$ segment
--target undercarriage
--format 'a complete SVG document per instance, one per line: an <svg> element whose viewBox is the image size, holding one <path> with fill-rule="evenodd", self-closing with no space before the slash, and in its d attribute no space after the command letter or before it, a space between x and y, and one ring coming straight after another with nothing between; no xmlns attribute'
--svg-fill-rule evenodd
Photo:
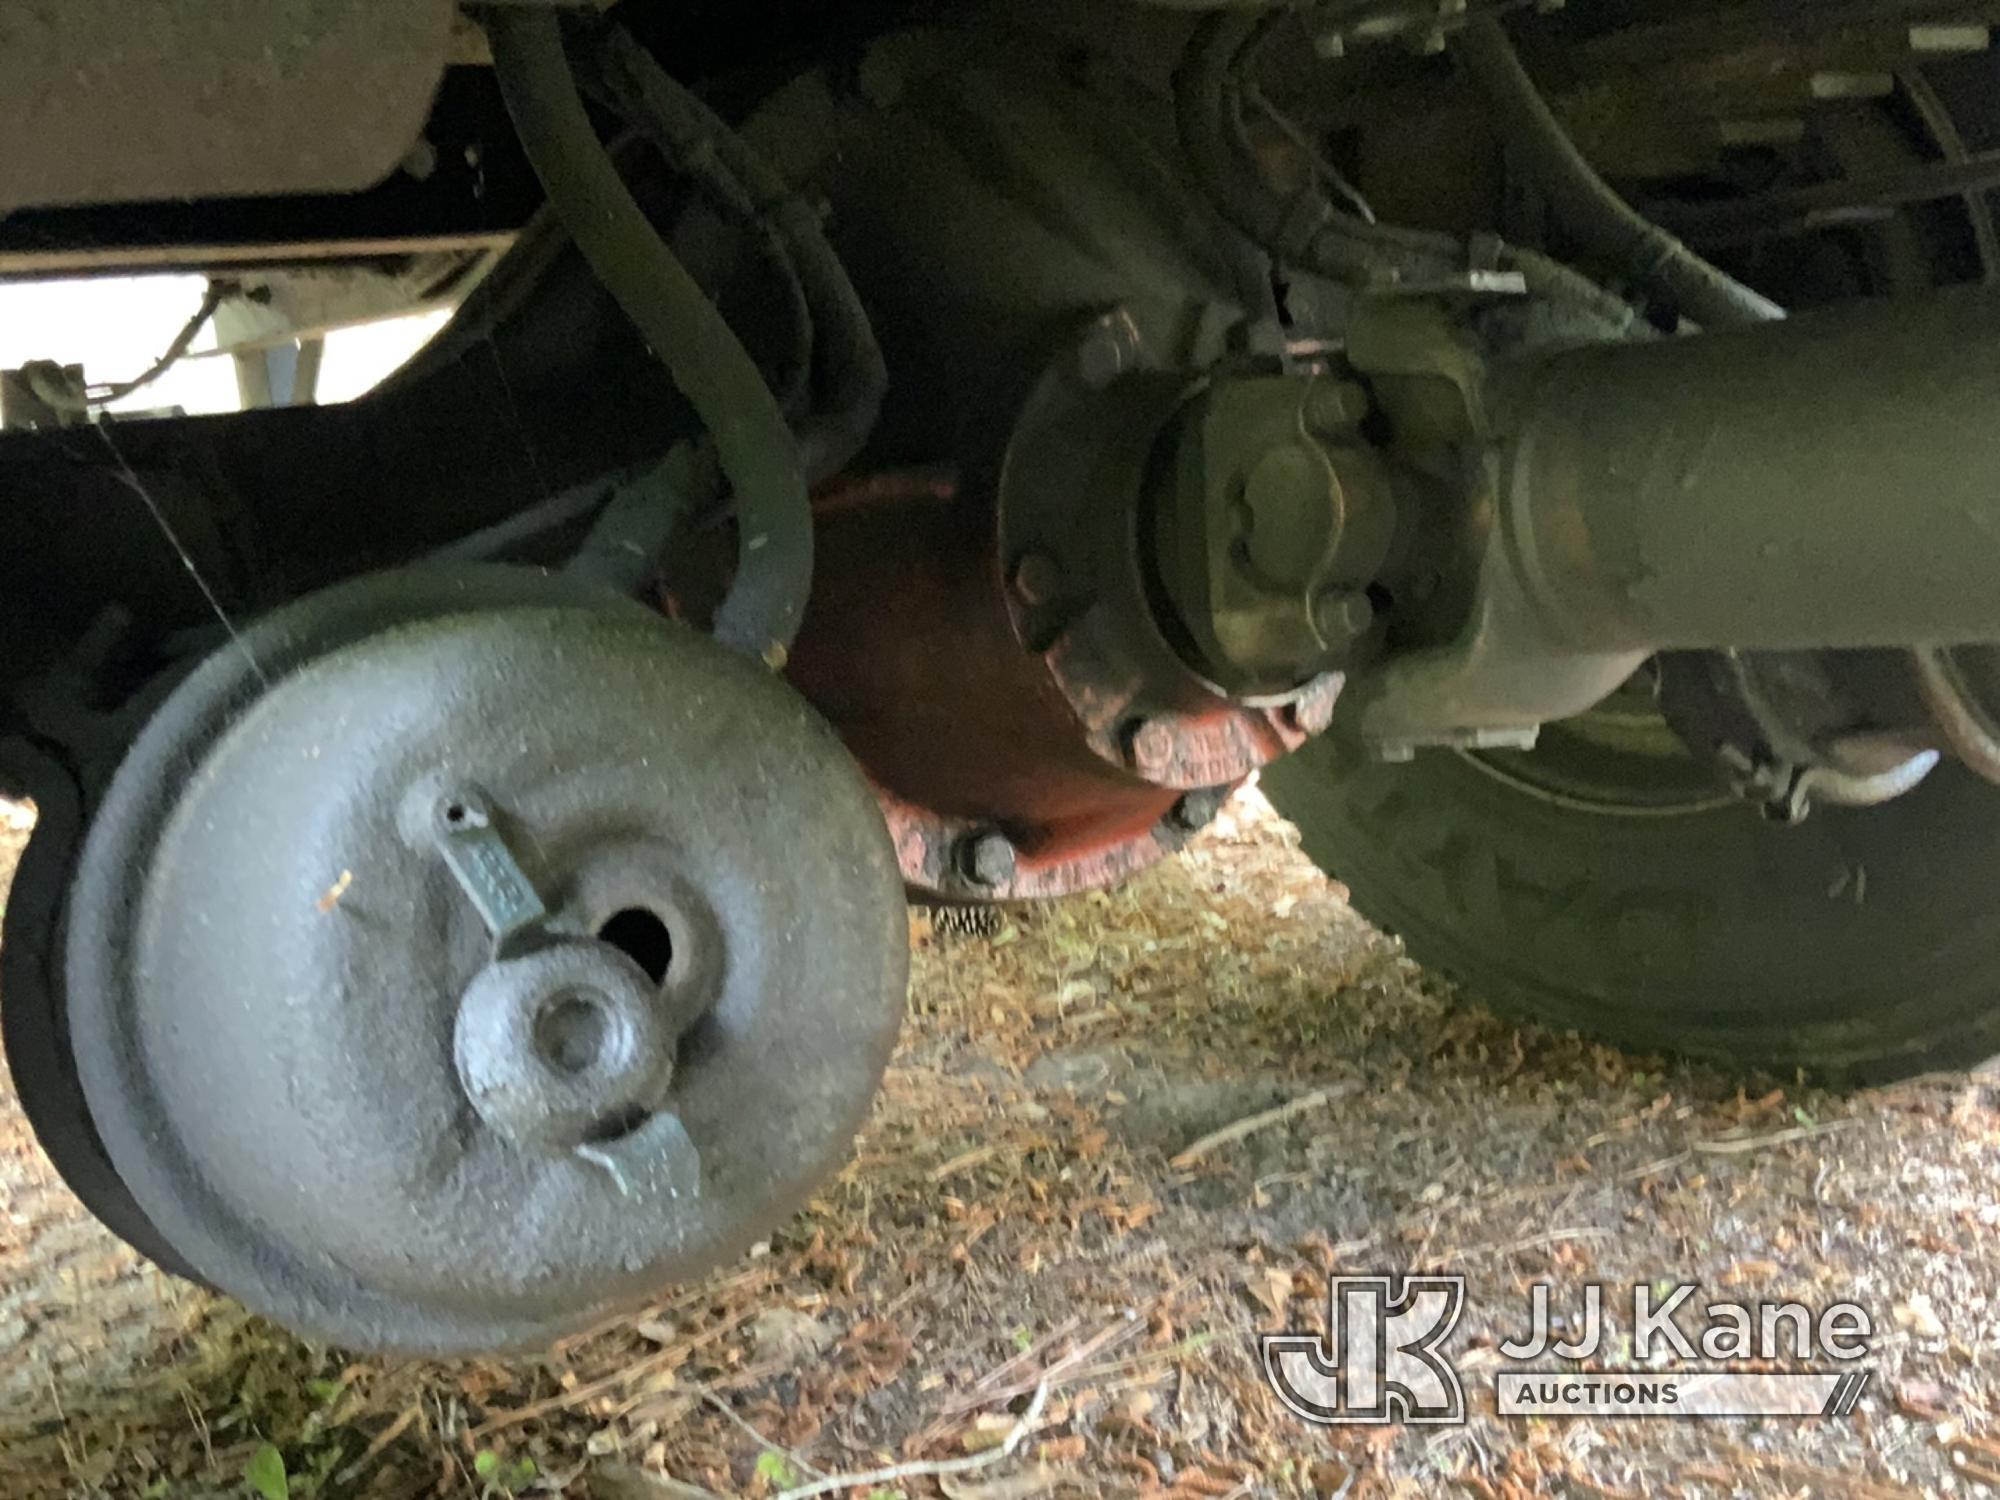
<svg viewBox="0 0 2000 1500"><path fill-rule="evenodd" d="M1177 850L1254 776L1363 911L1494 1002L1619 1041L1841 1077L1895 1076L2000 1052L2000 422L2000 100L1986 6L1898 0L1789 7L1655 0L884 7L349 3L222 32L192 6L162 6L145 47L107 47L117 6L61 4L0 61L1 98L39 101L0 138L0 276L200 270L212 319L258 410L114 419L103 408L142 385L48 358L0 378L0 782L39 813L0 948L7 1058L47 1153L95 1214L162 1265L345 1346L440 1352L539 1345L751 1246L838 1165L886 1066L904 1000L905 898L966 907L1109 887ZM415 360L351 405L289 401L326 328L418 305L455 310Z"/></svg>

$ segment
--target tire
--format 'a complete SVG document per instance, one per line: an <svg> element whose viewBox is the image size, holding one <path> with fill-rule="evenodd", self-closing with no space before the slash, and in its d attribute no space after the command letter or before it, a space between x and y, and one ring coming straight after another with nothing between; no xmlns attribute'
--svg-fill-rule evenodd
<svg viewBox="0 0 2000 1500"><path fill-rule="evenodd" d="M1684 810L1611 811L1525 789L1518 778L1539 754L1477 757L1437 750L1404 765L1377 765L1329 737L1262 773L1270 800L1299 827L1307 854L1349 886L1358 911L1403 938L1412 957L1441 969L1499 1008L1643 1051L1668 1052L1836 1082L1867 1082L1978 1064L2000 1053L2000 791L1948 762L1908 796L1876 810L1819 809L1796 828L1768 825L1749 806L1708 800Z"/></svg>
<svg viewBox="0 0 2000 1500"><path fill-rule="evenodd" d="M1591 775L1601 784L1615 782L1641 806L1614 811L1523 789L1537 760L1574 752L1573 725L1550 725L1538 752L1481 756L1428 750L1406 765L1378 765L1328 736L1261 773L1268 797L1300 830L1307 855L1348 885L1357 911L1403 938L1412 956L1449 974L1498 1008L1628 1046L1836 1082L1869 1082L1978 1065L2000 1054L2000 791L1948 760L1913 792L1877 809L1820 808L1796 828L1766 824L1750 806L1713 794L1714 778L1685 756L1597 754ZM1893 267L1868 286L1820 288L1828 296L1913 289L1978 273L1966 260L1967 228L1942 204L1915 217L1922 239L1903 244L1912 221L1899 219L1880 250ZM2000 144L2000 93L1993 58L1965 56L1925 69L1972 152Z"/></svg>

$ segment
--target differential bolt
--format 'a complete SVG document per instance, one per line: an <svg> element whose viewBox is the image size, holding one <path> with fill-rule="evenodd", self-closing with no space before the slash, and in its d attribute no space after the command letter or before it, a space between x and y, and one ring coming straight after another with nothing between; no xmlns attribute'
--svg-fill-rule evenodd
<svg viewBox="0 0 2000 1500"><path fill-rule="evenodd" d="M1127 764L1142 776L1155 781L1163 780L1172 767L1176 750L1176 736L1172 725L1163 719L1141 719L1127 726L1124 736Z"/></svg>
<svg viewBox="0 0 2000 1500"><path fill-rule="evenodd" d="M971 884L984 889L996 889L1012 883L1017 867L1017 853L1010 840L997 830L988 830L962 838L954 853L959 873Z"/></svg>
<svg viewBox="0 0 2000 1500"><path fill-rule="evenodd" d="M1181 832L1192 834L1204 828L1212 821L1228 798L1231 788L1225 786L1195 789L1188 792L1177 801L1169 816L1172 825Z"/></svg>

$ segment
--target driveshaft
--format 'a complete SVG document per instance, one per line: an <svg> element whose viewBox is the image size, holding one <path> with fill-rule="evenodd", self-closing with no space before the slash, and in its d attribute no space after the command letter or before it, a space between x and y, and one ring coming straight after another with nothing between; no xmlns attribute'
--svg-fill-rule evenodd
<svg viewBox="0 0 2000 1500"><path fill-rule="evenodd" d="M1711 647L1773 649L1955 644L2000 640L2000 290L1971 289L1804 316L1781 324L1644 345L1596 346L1553 356L1502 389L1516 401L1503 488L1507 538L1529 595L1567 641L1596 652Z"/></svg>

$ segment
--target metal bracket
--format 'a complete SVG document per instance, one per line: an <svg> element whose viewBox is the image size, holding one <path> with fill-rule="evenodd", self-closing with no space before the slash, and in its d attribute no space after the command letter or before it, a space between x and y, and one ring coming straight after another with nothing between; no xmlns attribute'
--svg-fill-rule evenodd
<svg viewBox="0 0 2000 1500"><path fill-rule="evenodd" d="M663 1196L670 1199L700 1197L701 1187L701 1161L699 1152L677 1114L660 1111L627 1135L608 1141L582 1144L575 1149L575 1155L606 1170L622 1196L639 1201Z"/></svg>
<svg viewBox="0 0 2000 1500"><path fill-rule="evenodd" d="M435 821L437 846L458 885L472 903L493 939L496 955L503 953L547 919L547 908L495 825L492 809L482 794L463 788L440 797Z"/></svg>

